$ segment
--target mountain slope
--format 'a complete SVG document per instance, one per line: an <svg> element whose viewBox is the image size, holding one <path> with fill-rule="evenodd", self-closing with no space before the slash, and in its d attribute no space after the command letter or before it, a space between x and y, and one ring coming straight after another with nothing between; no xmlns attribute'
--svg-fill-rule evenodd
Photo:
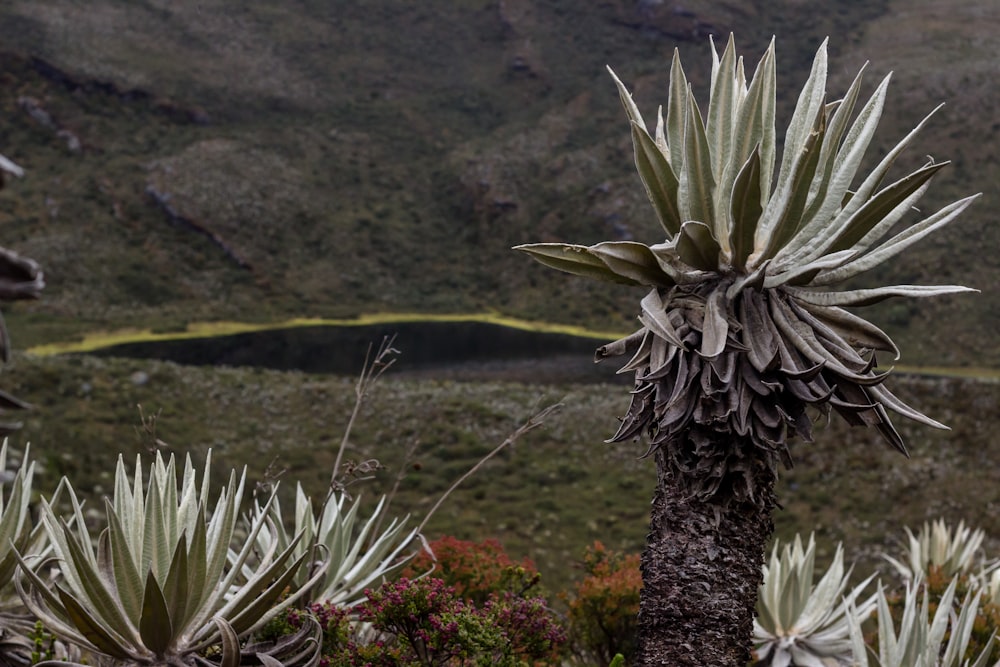
<svg viewBox="0 0 1000 667"><path fill-rule="evenodd" d="M897 69L879 145L890 145L940 101L949 102L901 168L924 161L923 151L954 162L926 197L927 208L990 188L999 174L994 152L996 92L989 79L1000 36L988 2L831 2L818 18L809 2L684 3L614 1L581 5L567 0L372 2L163 2L20 0L0 6L2 150L29 171L0 195L5 243L43 262L51 285L40 303L16 307L9 317L14 335L35 342L69 337L85 330L143 324L169 329L197 319L273 320L291 315L326 317L395 310L436 312L496 310L516 316L627 329L634 318L637 293L551 274L509 251L512 244L538 240L588 242L609 238L657 239L657 228L633 171L627 125L604 65L613 65L648 114L664 99L670 53L678 45L691 81L707 96L708 33L735 30L740 51L754 58L776 34L780 83L795 91L822 36L831 35L833 90L842 90L863 60L872 60L869 89L887 69ZM875 316L900 343L907 363L1000 365L995 338L998 295L988 290L981 295L917 304L889 304ZM998 244L988 195L959 223L873 279L901 282L959 282L986 289L996 282L998 259L981 250ZM791 99L778 100L786 118Z"/></svg>

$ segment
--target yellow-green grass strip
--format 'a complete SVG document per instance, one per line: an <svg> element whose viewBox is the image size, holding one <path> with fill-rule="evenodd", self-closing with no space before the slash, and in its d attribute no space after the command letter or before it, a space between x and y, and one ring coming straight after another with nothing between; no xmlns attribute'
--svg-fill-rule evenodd
<svg viewBox="0 0 1000 667"><path fill-rule="evenodd" d="M895 373L908 374L931 377L937 377L960 378L994 382L1000 381L1000 369L989 367L967 366L956 367L936 366L915 366L899 364L893 366Z"/></svg>
<svg viewBox="0 0 1000 667"><path fill-rule="evenodd" d="M96 331L85 334L82 340L49 343L28 348L25 352L38 356L92 352L114 346L131 343L169 341L216 337L247 333L305 327L328 326L350 327L393 324L429 322L459 323L474 322L492 324L531 332L559 334L602 340L613 340L624 336L622 332L609 332L595 331L572 325L530 321L505 316L495 313L437 314L416 313L372 313L348 319L307 318L297 318L275 323L255 323L227 321L190 323L181 331L157 331L133 328L110 331Z"/></svg>

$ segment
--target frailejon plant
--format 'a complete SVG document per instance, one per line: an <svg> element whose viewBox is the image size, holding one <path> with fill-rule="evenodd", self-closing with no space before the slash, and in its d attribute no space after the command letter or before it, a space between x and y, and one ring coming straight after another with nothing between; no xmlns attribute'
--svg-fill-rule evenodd
<svg viewBox="0 0 1000 667"><path fill-rule="evenodd" d="M879 586L877 594L877 655L871 656L865 642L860 620L853 613L848 615L855 665L859 667L971 667L997 667L1000 662L991 663L989 659L995 637L991 637L979 653L971 657L966 656L976 619L981 593L969 591L961 602L957 615L953 608L958 579L952 580L942 595L932 616L928 592L919 595L920 579L907 585L898 631L895 626L888 599L883 588Z"/></svg>
<svg viewBox="0 0 1000 667"><path fill-rule="evenodd" d="M963 599L970 594L980 594L980 603L977 608L971 634L966 646L965 657L970 659L985 652L991 664L1000 658L1000 645L993 639L1000 629L1000 609L990 600L988 590L983 587L981 579L966 574L946 575L942 568L930 565L927 576L918 582L930 599L930 608L933 612L951 584L955 583L954 599ZM893 619L898 621L903 613L905 598L900 594L895 592L888 597ZM992 644L992 651L986 648Z"/></svg>
<svg viewBox="0 0 1000 667"><path fill-rule="evenodd" d="M376 534L376 530L386 506L386 498L382 497L369 517L361 521L358 516L361 505L360 496L348 504L348 496L342 493L329 496L317 515L310 499L297 484L293 533L288 533L278 498L273 498L266 507L256 504L250 524L265 524L256 533L256 539L263 552L291 550L296 559L317 551L317 546L325 552L325 558L304 569L297 575L296 582L301 586L311 577L316 579L307 596L313 601L323 601L343 606L353 606L363 600L366 588L377 586L404 567L416 551L412 550L417 534L416 528L406 531L407 516L401 519L393 518L388 527ZM314 577L316 566L322 565L318 579Z"/></svg>
<svg viewBox="0 0 1000 667"><path fill-rule="evenodd" d="M1000 568L1000 561L986 562L982 549L985 533L980 529L973 529L960 522L953 530L942 518L930 523L926 522L915 535L908 526L904 528L908 538L903 559L898 559L883 553L883 555L905 582L927 577L932 567L940 569L945 576L968 575L986 581L992 572Z"/></svg>
<svg viewBox="0 0 1000 667"><path fill-rule="evenodd" d="M831 564L818 583L813 583L816 549L814 536L810 535L807 545L803 546L800 536L796 535L792 544L775 543L768 564L764 566L763 579L757 602L758 614L754 624L757 664L772 667L787 667L791 665L806 667L823 665L825 660L833 660L837 664L850 664L853 653L850 636L850 614L855 615L855 622L863 622L873 611L876 603L874 595L859 601L861 595L875 576L870 576L847 592L850 574L844 567L842 545L838 544Z"/></svg>
<svg viewBox="0 0 1000 667"><path fill-rule="evenodd" d="M906 585L920 585L930 598L932 607L942 597L946 588L952 583L957 584L957 596L967 591L982 595L982 603L978 607L966 653L975 652L983 661L1000 655L1000 647L994 646L992 652L982 648L993 643L992 637L1000 626L1000 610L995 596L1000 585L1000 561L986 557L982 546L986 537L985 531L967 526L961 521L953 527L942 519L924 523L915 534L909 527L905 527L907 540L900 558L882 554ZM896 617L900 616L898 596L889 598L891 608Z"/></svg>
<svg viewBox="0 0 1000 667"><path fill-rule="evenodd" d="M905 404L886 388L874 351L900 353L891 339L877 327L845 309L899 296L922 297L968 291L966 287L900 285L838 291L829 288L879 265L956 218L976 197L949 204L882 242L883 237L902 223L945 163L929 161L892 183L884 183L888 172L930 117L924 119L865 174L858 173L883 111L890 77L883 79L866 102L860 102L863 69L840 100L827 99L827 43L820 46L790 120L779 155L775 126L775 53L772 41L749 81L731 38L721 57L713 47L710 101L703 115L675 51L666 108L649 127L623 84L615 77L630 123L638 173L666 238L661 243L609 242L588 246L549 242L516 247L544 264L574 274L645 288L637 332L597 350L597 359L626 355L623 371L636 373L632 400L613 442L647 435L658 472L648 542L643 554L644 585L639 617L639 665L744 665L749 659L754 605L765 547L771 532L777 462L788 459L787 441L794 436L811 439L810 406L838 412L851 424L875 427L893 448L906 452L887 410L940 429L944 426Z"/></svg>
<svg viewBox="0 0 1000 667"><path fill-rule="evenodd" d="M21 602L14 585L14 581L17 564L15 549L26 551L32 541L33 527L29 514L31 507L31 500L35 465L30 460L30 448L26 448L20 464L12 475L7 472L8 452L8 441L5 437L0 450L0 510L0 612L6 612L21 607Z"/></svg>
<svg viewBox="0 0 1000 667"><path fill-rule="evenodd" d="M199 486L190 458L186 458L179 488L174 457L165 462L157 452L145 490L139 459L131 483L121 456L116 469L113 499L105 501L107 524L96 540L91 539L83 509L71 485L66 484L71 510L69 521L57 514L51 503L42 502L42 521L52 543L54 559L15 555L28 582L18 588L28 608L52 633L97 656L134 665L185 665L217 663L229 667L242 663L241 643L302 596L312 582L296 587L294 577L312 553L292 557L301 535L280 552L274 547L258 557L249 573L242 565L248 563L264 520L255 521L235 560L227 557L238 521L246 474L232 471L211 512L209 508L209 457ZM319 658L317 624L294 636L266 645L252 645L247 658L270 665L276 660L288 665L315 665ZM60 576L53 582L48 567L56 566Z"/></svg>

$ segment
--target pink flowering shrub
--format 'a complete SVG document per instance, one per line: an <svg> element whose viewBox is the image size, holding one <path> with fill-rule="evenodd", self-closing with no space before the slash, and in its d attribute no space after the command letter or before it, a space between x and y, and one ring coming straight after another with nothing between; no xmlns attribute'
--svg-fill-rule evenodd
<svg viewBox="0 0 1000 667"><path fill-rule="evenodd" d="M497 595L487 601L483 614L497 627L502 629L513 651L514 656L529 662L533 661L554 661L562 652L567 640L566 632L554 619L543 597L524 598L508 592Z"/></svg>
<svg viewBox="0 0 1000 667"><path fill-rule="evenodd" d="M539 663L556 663L566 641L566 633L555 621L543 598L525 598L510 593L494 594L482 606L462 599L441 580L428 577L418 580L402 579L365 592L369 598L351 612L326 604L314 604L309 609L324 629L323 658L319 667L387 667L391 665L459 667L478 665L494 667L517 667ZM361 642L353 635L350 612L357 614L357 620L369 623L376 637L374 641ZM301 611L289 613L288 622L292 629L301 624Z"/></svg>
<svg viewBox="0 0 1000 667"><path fill-rule="evenodd" d="M566 640L565 633L553 618L543 598L523 598L511 593L493 594L481 607L458 596L454 588L446 585L442 580L430 577L418 580L403 579L385 584L378 590L368 592L369 600L360 608L360 618L396 638L397 645L413 660L405 664L426 665L493 665L514 667L539 661L550 661L556 658Z"/></svg>

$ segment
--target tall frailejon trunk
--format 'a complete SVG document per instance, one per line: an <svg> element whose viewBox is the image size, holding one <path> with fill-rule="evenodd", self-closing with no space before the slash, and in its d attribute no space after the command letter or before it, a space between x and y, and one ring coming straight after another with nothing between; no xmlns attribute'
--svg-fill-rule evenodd
<svg viewBox="0 0 1000 667"><path fill-rule="evenodd" d="M884 331L846 310L896 296L928 296L969 291L961 286L895 286L853 290L829 289L881 263L959 215L976 197L957 201L881 243L944 163L928 164L898 181L906 186L848 188L851 182L878 183L917 130L895 146L867 176L858 171L882 110L888 78L856 115L860 74L838 106L824 103L828 64L826 42L818 50L778 158L774 117L776 80L773 42L750 80L731 36L722 56L713 48L710 112L703 118L675 51L667 107L650 133L627 87L614 77L630 121L638 173L667 237L666 243L604 242L590 246L550 243L516 246L550 267L578 275L651 288L640 304L640 330L598 349L596 358L629 358L619 372L634 371L636 382L629 408L612 443L647 436L658 465L658 484L643 567L644 588L639 615L639 665L743 667L748 659L755 602L765 545L773 529L774 485L778 461L791 465L786 443L795 437L812 440L808 405L840 413L850 424L876 427L890 445L906 453L886 409L931 426L944 427L902 402L882 384L888 373L878 369L873 351L900 352Z"/></svg>
<svg viewBox="0 0 1000 667"><path fill-rule="evenodd" d="M639 632L636 664L645 667L744 667L749 663L755 603L762 575L765 548L773 530L772 513L775 506L773 467L761 462L752 473L757 483L753 500L736 501L723 490L707 501L689 497L678 477L686 474L672 465L663 450L656 450L655 457L658 473L657 486L652 504L650 531L642 558L643 587L638 622Z"/></svg>

